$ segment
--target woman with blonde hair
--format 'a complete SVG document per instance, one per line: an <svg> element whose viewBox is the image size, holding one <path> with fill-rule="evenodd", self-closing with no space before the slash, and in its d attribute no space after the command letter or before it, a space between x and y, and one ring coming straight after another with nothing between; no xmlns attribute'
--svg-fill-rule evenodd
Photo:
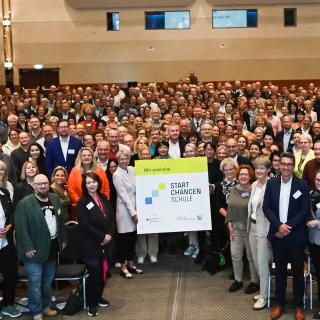
<svg viewBox="0 0 320 320"><path fill-rule="evenodd" d="M267 235L269 228L269 221L265 216L262 208L266 184L269 178L268 176L271 169L271 162L268 157L261 155L254 160L255 176L257 180L253 182L248 205L247 230L249 234L249 241L253 260L260 279L260 295L255 296L254 310L260 310L267 306L267 302L269 269L269 264L271 261L272 251L268 244Z"/></svg>
<svg viewBox="0 0 320 320"><path fill-rule="evenodd" d="M121 276L126 279L132 279L134 274L143 274L142 270L137 268L134 264L136 239L137 239L136 226L138 222L138 218L136 208L136 188L134 171L133 167L129 166L130 156L131 155L129 151L118 151L116 155L119 165L113 176L113 180L117 193L116 217L118 234L118 259L121 264L120 273Z"/></svg>
<svg viewBox="0 0 320 320"><path fill-rule="evenodd" d="M294 154L295 158L295 163L294 172L295 176L301 179L302 177L304 168L307 162L315 158L314 152L312 149L312 139L310 135L308 134L302 134L299 140L299 144L300 150L298 151Z"/></svg>
<svg viewBox="0 0 320 320"><path fill-rule="evenodd" d="M60 201L61 207L61 213L63 221L67 222L69 220L70 200L70 199L67 192L66 185L68 177L68 175L66 169L62 166L58 166L54 168L51 179L51 188L53 192L54 193L58 195Z"/></svg>
<svg viewBox="0 0 320 320"><path fill-rule="evenodd" d="M109 183L104 171L97 163L92 150L87 148L82 148L79 152L75 162L75 165L71 171L69 177L67 185L68 194L70 198L72 208L71 209L71 217L76 218L75 208L79 200L82 196L82 175L92 171L98 175L102 182L101 193L105 194L109 200L110 192Z"/></svg>
<svg viewBox="0 0 320 320"><path fill-rule="evenodd" d="M136 248L137 262L139 264L143 264L146 256L148 255L151 263L157 263L158 247L159 236L158 233L154 233L150 234L139 234L137 238L136 245L135 250ZM147 147L142 147L139 159L142 160L150 160L151 158L151 153L149 148Z"/></svg>
<svg viewBox="0 0 320 320"><path fill-rule="evenodd" d="M216 159L217 159L221 161L227 157L226 147L223 145L221 145L217 147L216 152L216 157L215 155Z"/></svg>
<svg viewBox="0 0 320 320"><path fill-rule="evenodd" d="M34 177L39 173L39 169L36 163L32 160L28 160L23 164L21 172L21 177L20 175L21 182L16 185L14 194L13 203L15 205L22 199L26 196L31 194L35 191L34 190L32 186Z"/></svg>
<svg viewBox="0 0 320 320"><path fill-rule="evenodd" d="M188 248L184 251L184 255L187 256L191 256L195 260L198 256L200 251L198 237L198 233L195 231L188 231L190 232L186 232L188 239L189 243L188 244ZM186 158L190 158L197 157L198 155L198 150L196 145L192 143L189 143L185 145L184 150L184 157Z"/></svg>
<svg viewBox="0 0 320 320"><path fill-rule="evenodd" d="M5 162L4 161L0 161L0 187L6 188L9 191L11 200L12 202L13 198L14 190L13 186L9 180L8 182L8 168Z"/></svg>
<svg viewBox="0 0 320 320"><path fill-rule="evenodd" d="M19 136L19 131L16 129L10 129L8 135L8 139L6 143L6 144L3 145L2 148L4 154L11 155L11 152L15 150L20 147Z"/></svg>
<svg viewBox="0 0 320 320"><path fill-rule="evenodd" d="M144 121L143 121L142 117L136 117L134 121L133 127L136 131L143 128Z"/></svg>
<svg viewBox="0 0 320 320"><path fill-rule="evenodd" d="M135 161L140 159L141 154L140 153L141 149L145 147L149 148L150 146L149 140L145 137L138 137L134 143L134 148L133 146L134 152L134 153L131 158L130 163L131 166L134 166Z"/></svg>

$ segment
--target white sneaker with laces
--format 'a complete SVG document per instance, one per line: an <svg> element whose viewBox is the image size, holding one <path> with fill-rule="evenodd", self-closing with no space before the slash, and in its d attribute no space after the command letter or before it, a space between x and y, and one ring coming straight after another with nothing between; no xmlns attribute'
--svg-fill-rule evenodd
<svg viewBox="0 0 320 320"><path fill-rule="evenodd" d="M253 298L254 301L258 301L261 297L260 293L259 295L255 295Z"/></svg>
<svg viewBox="0 0 320 320"><path fill-rule="evenodd" d="M262 298L259 298L254 305L253 309L255 310L259 310L264 309L267 305L267 300Z"/></svg>
<svg viewBox="0 0 320 320"><path fill-rule="evenodd" d="M186 256L190 256L194 253L195 249L196 248L192 245L191 245L184 251L184 255Z"/></svg>
<svg viewBox="0 0 320 320"><path fill-rule="evenodd" d="M144 257L138 257L137 259L137 263L140 264L144 264Z"/></svg>

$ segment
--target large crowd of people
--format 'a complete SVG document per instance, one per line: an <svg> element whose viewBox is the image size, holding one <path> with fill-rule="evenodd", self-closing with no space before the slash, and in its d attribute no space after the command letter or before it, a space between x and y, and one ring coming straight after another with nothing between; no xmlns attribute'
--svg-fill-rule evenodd
<svg viewBox="0 0 320 320"><path fill-rule="evenodd" d="M200 263L214 251L230 256L233 268L232 282L228 291L232 293L243 287L244 255L248 261L251 280L245 290L245 294L255 294L254 310L261 310L267 305L269 267L272 259L276 266L276 286L275 303L270 315L273 320L281 317L285 301L287 263L290 261L294 280L293 290L296 308L295 319L305 319L303 308L304 282L303 278L305 254L310 254L318 286L317 296L320 303L320 88L311 82L307 88L294 86L280 87L270 82L264 85L259 82L203 83L191 72L189 76L173 84L167 82L142 84L124 89L116 85L98 85L94 88L72 88L67 86L60 90L53 85L45 92L30 90L12 92L8 87L0 97L0 271L3 277L3 297L1 314L13 317L22 315L14 307L14 293L17 279L16 256L25 266L28 278L28 291L29 307L35 320L42 320L43 315L54 316L58 313L51 306L51 285L58 253L66 244L65 221L77 220L80 234L79 253L89 272L87 291L88 315L96 316L98 307L108 306L109 302L102 297L106 276L112 265L118 265L123 279L131 279L143 273L142 267L146 260L157 264L160 253L179 254L185 235L188 239L182 253ZM135 160L150 160L173 159L183 157L207 157L210 201L213 230L197 232L137 235L136 231L139 217L136 207L136 191L134 171ZM210 235L210 249L206 245L206 237ZM16 241L12 240L14 228ZM320 319L320 312L313 317Z"/></svg>

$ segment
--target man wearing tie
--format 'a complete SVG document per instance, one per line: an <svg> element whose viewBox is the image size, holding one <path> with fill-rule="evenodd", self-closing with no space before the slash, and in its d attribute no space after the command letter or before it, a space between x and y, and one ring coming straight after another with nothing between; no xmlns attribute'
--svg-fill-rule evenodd
<svg viewBox="0 0 320 320"><path fill-rule="evenodd" d="M294 155L290 153L283 153L280 158L280 166L281 176L270 180L267 183L264 200L263 209L266 216L270 222L270 226L268 234L268 239L271 243L273 251L273 256L276 267L276 282L275 305L272 310L271 315L271 319L275 320L280 318L283 312L283 308L285 301L287 274L287 264L291 263L293 278L293 292L296 309L295 320L305 320L303 299L304 293L304 251L306 244L306 222L309 212L309 197L308 186L306 182L293 176L293 171L295 163Z"/></svg>
<svg viewBox="0 0 320 320"><path fill-rule="evenodd" d="M202 117L202 108L199 106L195 106L193 110L193 117L190 121L190 124L193 132L195 132L200 133L200 129L201 125L204 120Z"/></svg>

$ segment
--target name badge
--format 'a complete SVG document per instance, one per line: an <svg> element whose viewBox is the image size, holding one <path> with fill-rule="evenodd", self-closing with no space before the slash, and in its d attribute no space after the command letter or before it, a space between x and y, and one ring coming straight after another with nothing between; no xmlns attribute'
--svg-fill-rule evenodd
<svg viewBox="0 0 320 320"><path fill-rule="evenodd" d="M68 149L68 154L75 154L75 150L73 149Z"/></svg>
<svg viewBox="0 0 320 320"><path fill-rule="evenodd" d="M250 193L246 192L245 193L241 193L241 197L244 198L251 196L250 195Z"/></svg>
<svg viewBox="0 0 320 320"><path fill-rule="evenodd" d="M91 201L90 203L86 205L87 209L90 210L94 207L94 205Z"/></svg>
<svg viewBox="0 0 320 320"><path fill-rule="evenodd" d="M293 194L293 196L296 200L297 199L301 196L302 193L298 190Z"/></svg>
<svg viewBox="0 0 320 320"><path fill-rule="evenodd" d="M87 123L86 125L87 127L91 127L91 123Z"/></svg>
<svg viewBox="0 0 320 320"><path fill-rule="evenodd" d="M320 202L316 204L317 209L320 209Z"/></svg>

